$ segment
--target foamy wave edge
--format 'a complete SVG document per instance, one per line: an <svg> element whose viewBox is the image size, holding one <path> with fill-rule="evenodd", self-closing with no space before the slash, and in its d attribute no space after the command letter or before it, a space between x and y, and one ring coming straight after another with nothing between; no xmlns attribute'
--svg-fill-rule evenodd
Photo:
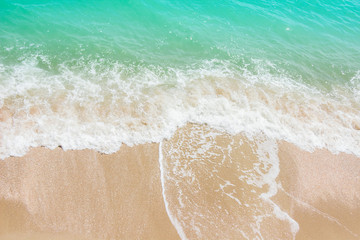
<svg viewBox="0 0 360 240"><path fill-rule="evenodd" d="M118 63L110 63L103 59L85 64L74 63L61 65L56 74L40 67L34 59L18 65L8 66L0 64L0 104L1 112L0 133L0 158L24 155L30 147L44 146L51 149L60 146L65 150L72 149L93 149L105 153L115 153L122 144L130 145L161 141L172 136L176 129L188 123L206 124L214 128L231 134L244 133L251 136L261 133L275 139L288 141L310 152L316 148L326 148L334 153L343 152L360 156L360 90L360 70L347 84L333 87L329 92L296 81L285 72L268 62L254 60L250 71L248 67L239 67L229 62L216 60L206 61L180 69L167 67L126 65Z"/></svg>

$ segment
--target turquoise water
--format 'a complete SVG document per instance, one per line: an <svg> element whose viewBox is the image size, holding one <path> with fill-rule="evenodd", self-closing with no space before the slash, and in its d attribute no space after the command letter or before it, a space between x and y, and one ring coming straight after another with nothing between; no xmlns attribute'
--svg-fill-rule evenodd
<svg viewBox="0 0 360 240"><path fill-rule="evenodd" d="M229 236L241 236L247 239L293 239L300 225L270 199L281 187L276 180L280 171L279 142L289 142L305 150L326 149L334 153L343 152L360 156L360 1L321 0L303 1L262 0L246 1L175 0L171 1L111 0L96 1L88 0L0 0L0 160L10 156L20 156L26 154L30 148L42 146L52 149L60 146L64 149L94 149L103 153L114 153L124 144L131 145L153 142L159 143L159 161L163 199L170 219L182 238L214 239ZM320 212L324 216L348 231L337 219ZM118 159L120 166L125 159Z"/></svg>
<svg viewBox="0 0 360 240"><path fill-rule="evenodd" d="M312 147L327 147L336 151L358 152L360 121L359 117L360 39L360 3L356 1L186 1L17 1L0 0L0 106L12 119L2 122L2 131L8 135L2 138L2 153L9 154L9 146L15 141L20 149L13 154L18 154L31 146L53 146L62 145L69 148L93 148L107 152L114 151L124 142L129 144L160 140L171 135L173 130L187 122L207 123L212 126L236 133L242 131L256 132L261 131L274 137L296 142L305 142ZM112 145L98 140L107 135Z"/></svg>
<svg viewBox="0 0 360 240"><path fill-rule="evenodd" d="M165 67L181 67L207 60L214 59L230 61L237 65L246 66L254 59L268 61L298 78L309 83L319 82L329 84L348 81L360 68L360 3L356 1L314 1L310 2L300 1L1 1L0 16L0 56L5 64L16 64L36 54L46 56L47 62L38 61L39 67L56 71L62 63L83 58L87 61L96 61L101 58L114 62L132 64L159 65Z"/></svg>

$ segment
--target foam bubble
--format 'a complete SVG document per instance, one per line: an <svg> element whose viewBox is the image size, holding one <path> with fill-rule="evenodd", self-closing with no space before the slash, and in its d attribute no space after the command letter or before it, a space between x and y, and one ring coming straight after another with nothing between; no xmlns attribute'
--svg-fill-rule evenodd
<svg viewBox="0 0 360 240"><path fill-rule="evenodd" d="M162 193L166 211L172 223L179 235L182 240L186 240L187 238L181 225L179 222L179 220L175 217L171 213L169 209L169 202L167 201L167 197L165 193L165 188L166 190L165 183L165 173L166 175L164 168L163 163L162 142L160 142L159 147L159 162L161 179L162 189Z"/></svg>
<svg viewBox="0 0 360 240"><path fill-rule="evenodd" d="M171 136L177 128L189 122L209 125L215 128L234 134L241 132L251 135L261 132L270 137L291 142L307 150L318 148L326 148L333 152L345 152L359 155L360 135L359 131L360 121L359 88L357 75L350 81L351 86L341 86L326 92L295 80L279 69L272 63L254 60L250 67L243 68L226 61L211 60L181 68L125 64L100 59L96 61L81 59L63 63L56 71L41 68L38 61L46 61L46 57L37 56L18 65L1 65L0 86L0 105L10 111L12 121L0 122L0 157L4 158L11 155L23 155L30 147L43 146L53 148L60 145L65 149L78 149L91 148L106 153L117 151L122 143L130 145L148 142L158 142Z"/></svg>
<svg viewBox="0 0 360 240"><path fill-rule="evenodd" d="M173 138L160 144L159 150L163 192L168 214L178 231L182 233L184 238L219 238L234 239L242 236L247 239L277 239L281 236L284 240L294 238L299 228L297 223L270 200L277 192L276 178L279 172L279 162L277 144L276 140L260 135L253 138L248 138L240 134L234 136L212 129L208 126L192 124L180 129L175 134Z"/></svg>

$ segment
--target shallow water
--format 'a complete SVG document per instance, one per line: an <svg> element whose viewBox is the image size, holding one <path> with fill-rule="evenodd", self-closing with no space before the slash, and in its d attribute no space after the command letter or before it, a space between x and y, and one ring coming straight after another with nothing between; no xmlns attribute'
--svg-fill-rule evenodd
<svg viewBox="0 0 360 240"><path fill-rule="evenodd" d="M92 148L108 153L116 151L122 143L135 144L161 140L172 135L176 129L187 122L206 123L213 127L233 133L257 134L261 132L273 138L287 140L308 149L325 147L334 152L343 151L359 155L360 133L360 94L359 76L360 50L356 40L360 38L360 5L355 1L317 1L313 3L264 1L250 2L227 1L219 3L208 1L169 2L165 1L122 1L115 3L111 1L1 1L0 16L0 78L1 136L0 157L24 154L30 146L47 146L52 148L60 145L65 149L77 149Z"/></svg>
<svg viewBox="0 0 360 240"><path fill-rule="evenodd" d="M285 191L275 179L280 175L279 142L285 141L307 151L322 148L333 153L343 152L360 156L360 10L358 1L316 1L311 3L294 1L240 1L117 1L0 1L0 159L23 155L32 147L44 146L52 149L60 146L64 149L92 149L105 153L115 153L123 144L132 145L153 142L159 143L159 163L161 172L162 194L168 216L182 239L242 238L247 239L293 239L300 225L290 216L292 212L281 208L271 200L279 190ZM52 228L81 235L88 231L95 231L102 220L73 229L58 222ZM110 229L103 237L114 237L132 233L117 229ZM25 192L20 199L38 211L41 202L29 201ZM341 228L344 217L331 217L330 222ZM355 239L359 235L351 228L353 220L345 232ZM348 193L349 199L358 197L357 185ZM25 182L16 187L14 191L29 191ZM44 216L52 220L51 197L45 196L50 200L49 209ZM103 172L94 159L94 172ZM50 191L56 191L61 181L49 187ZM49 220L40 224L47 232ZM7 187L9 179L3 175L3 185ZM99 211L106 220L111 217L108 213ZM143 163L131 171L142 170ZM148 151L138 157L144 159ZM107 188L99 183L101 191ZM351 199L344 206L353 204ZM117 211L121 223L121 211ZM156 228L156 234L164 234ZM104 202L114 201L104 198ZM297 198L305 196L302 192Z"/></svg>
<svg viewBox="0 0 360 240"><path fill-rule="evenodd" d="M260 135L255 139L249 139L242 135L232 136L212 130L205 126L192 125L182 130L178 131L170 141L160 144L160 165L162 173L163 193L169 216L182 239L293 239L299 229L298 224L285 212L269 199L279 191L275 180L279 172L278 146L276 142Z"/></svg>

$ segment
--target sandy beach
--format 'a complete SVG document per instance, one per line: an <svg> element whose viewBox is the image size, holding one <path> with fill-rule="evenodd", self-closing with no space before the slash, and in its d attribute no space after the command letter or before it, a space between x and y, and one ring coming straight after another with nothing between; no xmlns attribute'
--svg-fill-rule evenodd
<svg viewBox="0 0 360 240"><path fill-rule="evenodd" d="M360 1L194 1L190 0L174 1L20 1L0 0L0 240L302 240L360 240L360 53Z"/></svg>
<svg viewBox="0 0 360 240"><path fill-rule="evenodd" d="M0 214L0 239L135 239L178 239L177 234L166 213L161 192L160 175L158 163L158 149L157 144L148 144L130 148L124 145L116 154L104 155L91 150L75 151L64 151L60 148L52 150L44 148L34 148L22 158L9 158L4 161L0 161Z"/></svg>
<svg viewBox="0 0 360 240"><path fill-rule="evenodd" d="M179 239L179 234L192 239L215 239L219 237L226 239L245 239L242 233L234 230L234 226L242 226L242 231L247 231L248 236L258 236L252 225L253 216L265 213L270 217L260 222L260 233L266 239L291 239L291 225L287 219L271 216L273 206L271 202L262 200L261 194L269 190L268 186L255 187L239 180L239 165L243 169L251 169L257 164L250 148L253 143L241 135L233 136L217 133L214 143L220 146L226 146L232 141L243 140L240 148L233 148L232 152L222 152L216 159L205 153L202 158L195 162L196 156L180 155L182 165L195 172L193 182L189 183L189 176L183 176L181 183L177 181L178 176L174 169L172 155L202 149L193 134L208 130L201 126L187 126L176 133L173 138L162 143L163 178L168 209L173 221L178 219L174 227L165 208L159 163L159 144L148 144L129 147L124 145L118 152L109 155L101 154L92 150L77 150L65 151L60 148L52 150L44 148L33 148L24 157L10 157L0 162L0 239ZM281 142L278 149L280 171L276 179L278 192L270 199L300 225L295 239L360 239L359 221L360 217L360 158L345 154L334 155L325 150L317 150L312 153L304 151L289 143ZM226 178L229 184L221 184ZM235 156L242 161L235 162ZM198 186L202 191L195 191ZM181 188L181 196L177 195ZM214 163L218 159L220 164Z"/></svg>
<svg viewBox="0 0 360 240"><path fill-rule="evenodd" d="M346 154L332 154L328 151L324 150L317 150L312 153L301 150L295 146L284 142L282 142L279 149L280 167L280 173L277 180L282 184L279 192L273 199L298 222L300 226L300 230L296 236L296 239L360 239L360 228L359 230L360 218L360 158Z"/></svg>

